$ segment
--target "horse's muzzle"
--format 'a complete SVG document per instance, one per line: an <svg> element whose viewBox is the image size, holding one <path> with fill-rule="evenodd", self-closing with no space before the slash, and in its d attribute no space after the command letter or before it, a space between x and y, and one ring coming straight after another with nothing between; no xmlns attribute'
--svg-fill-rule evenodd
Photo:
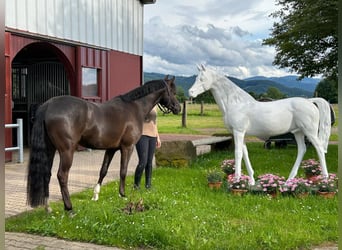
<svg viewBox="0 0 342 250"><path fill-rule="evenodd" d="M179 114L181 111L181 107L179 104L173 109L172 110L173 114Z"/></svg>

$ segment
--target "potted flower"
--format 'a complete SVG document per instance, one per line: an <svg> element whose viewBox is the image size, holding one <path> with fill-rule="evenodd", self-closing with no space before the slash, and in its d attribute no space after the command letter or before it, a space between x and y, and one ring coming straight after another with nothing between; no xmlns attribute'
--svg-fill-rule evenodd
<svg viewBox="0 0 342 250"><path fill-rule="evenodd" d="M250 187L250 177L246 175L241 175L239 180L238 181L232 173L231 175L229 175L227 180L228 182L228 186L232 193L236 195L242 195L248 191Z"/></svg>
<svg viewBox="0 0 342 250"><path fill-rule="evenodd" d="M329 198L333 197L338 191L338 179L336 175L337 174L330 174L328 178L326 179L321 178L319 182L317 184L317 194L324 197Z"/></svg>
<svg viewBox="0 0 342 250"><path fill-rule="evenodd" d="M301 198L307 196L310 192L312 187L312 183L310 180L302 178L294 178L289 180L284 184L279 189L282 194L287 194L296 196Z"/></svg>
<svg viewBox="0 0 342 250"><path fill-rule="evenodd" d="M283 185L285 183L285 179L286 178L271 174L266 174L258 176L257 183L257 188L261 190L263 192L267 194L269 194L273 197L275 197L277 195L277 191L279 187Z"/></svg>
<svg viewBox="0 0 342 250"><path fill-rule="evenodd" d="M235 160L233 159L226 159L222 161L221 166L222 171L228 176L234 174L235 172Z"/></svg>
<svg viewBox="0 0 342 250"><path fill-rule="evenodd" d="M222 183L222 178L223 180L222 173L221 171L213 170L212 170L208 172L207 177L208 184L209 188L214 189L219 189L221 187Z"/></svg>
<svg viewBox="0 0 342 250"><path fill-rule="evenodd" d="M321 167L319 162L314 159L310 159L302 161L302 167L306 176L306 178L312 180L312 181L316 181L318 175L319 176L321 173Z"/></svg>

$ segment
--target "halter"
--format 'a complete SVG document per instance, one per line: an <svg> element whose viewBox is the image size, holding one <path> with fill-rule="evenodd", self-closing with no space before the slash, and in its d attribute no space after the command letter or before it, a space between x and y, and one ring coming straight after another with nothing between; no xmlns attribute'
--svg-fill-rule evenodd
<svg viewBox="0 0 342 250"><path fill-rule="evenodd" d="M170 93L168 85L164 79L163 82L165 84L167 91L167 93L169 97L169 101L168 101L167 105L163 105L159 103L157 104L159 108L163 113L164 114L168 114L172 112L172 110L168 107L166 106L170 106L171 101L170 100L171 99L170 96L171 96Z"/></svg>

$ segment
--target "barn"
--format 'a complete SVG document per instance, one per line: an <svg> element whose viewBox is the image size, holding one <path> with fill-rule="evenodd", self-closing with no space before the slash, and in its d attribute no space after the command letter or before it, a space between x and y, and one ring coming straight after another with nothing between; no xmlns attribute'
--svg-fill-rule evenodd
<svg viewBox="0 0 342 250"><path fill-rule="evenodd" d="M156 0L12 0L7 0L5 15L5 61L6 65L5 98L5 124L14 123L17 118L22 118L24 126L24 144L28 144L30 135L31 120L38 105L50 98L59 95L71 95L80 97L93 102L102 102L141 85L143 74L143 17L145 4L154 4ZM11 146L15 135L6 130L5 147ZM11 157L8 152L5 158Z"/></svg>

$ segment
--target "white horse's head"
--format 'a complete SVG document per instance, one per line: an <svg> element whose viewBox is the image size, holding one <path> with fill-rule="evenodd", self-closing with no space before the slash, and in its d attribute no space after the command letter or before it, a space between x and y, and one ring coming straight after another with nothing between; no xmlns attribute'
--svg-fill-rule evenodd
<svg viewBox="0 0 342 250"><path fill-rule="evenodd" d="M214 76L212 70L211 70L207 68L203 65L199 66L197 66L199 73L197 77L195 82L189 90L189 96L192 97L196 97L200 94L210 89L214 81Z"/></svg>

